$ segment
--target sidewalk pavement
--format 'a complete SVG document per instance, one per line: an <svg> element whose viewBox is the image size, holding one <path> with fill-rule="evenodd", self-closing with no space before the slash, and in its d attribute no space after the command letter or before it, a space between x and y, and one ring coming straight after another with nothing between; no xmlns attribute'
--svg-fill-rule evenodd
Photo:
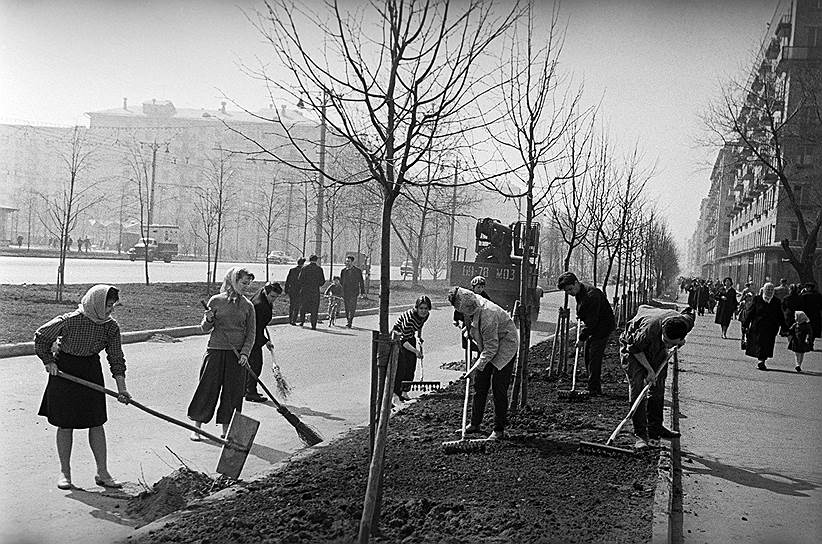
<svg viewBox="0 0 822 544"><path fill-rule="evenodd" d="M756 370L756 361L740 350L740 322L732 322L727 339L722 339L713 315L699 316L680 357L678 383L678 399L681 460L681 494L674 499L671 542L689 544L736 542L755 543L822 543L822 466L819 462L822 445L822 353L817 351L806 354L802 374L794 372L794 354L787 350L786 338L777 337L774 358L767 361L768 372Z"/></svg>

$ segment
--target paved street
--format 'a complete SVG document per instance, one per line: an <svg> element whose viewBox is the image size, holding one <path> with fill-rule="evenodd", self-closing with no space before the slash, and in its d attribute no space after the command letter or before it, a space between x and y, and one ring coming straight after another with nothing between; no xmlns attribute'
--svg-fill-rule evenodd
<svg viewBox="0 0 822 544"><path fill-rule="evenodd" d="M786 349L787 340L778 336L774 359L767 362L770 372L756 370L756 362L741 351L739 322L733 321L727 341L722 339L713 315L700 316L683 352L679 382L680 393L683 503L682 530L684 544L722 543L727 542L808 544L822 542L822 466L819 461L822 444L822 352L807 353L802 374L794 372L794 356Z"/></svg>
<svg viewBox="0 0 822 544"><path fill-rule="evenodd" d="M122 511L126 502L102 495L102 488L93 485L94 465L84 431L75 432L72 481L78 488L66 493L55 488L59 469L54 443L54 429L36 413L46 380L40 361L34 356L0 359L0 409L7 419L0 466L0 542L19 542L24 534L30 542L103 544L128 535L133 529L133 521ZM316 331L288 326L270 326L279 355L278 360L295 393L286 405L305 422L318 430L328 443L352 428L367 423L370 370L370 329L377 327L377 316L357 317L355 330L320 325ZM188 440L189 432L109 399L107 431L111 474L127 482L152 484L181 465L177 455L191 468L208 473L214 472L221 448L207 442L195 443ZM167 414L184 419L206 343L204 335L169 343L142 343L125 345L128 387L136 401ZM262 422L242 475L245 480L274 467L302 446L291 426L269 405L244 403L244 414ZM426 341L425 380L454 380L458 373L437 368L443 363L458 360L462 355L448 308L434 310L424 330ZM562 301L561 293L550 293L543 301L543 319L555 320L557 304ZM534 343L547 337L549 325L542 322L534 335ZM268 362L262 379L270 388L273 384ZM212 423L205 429L219 434L219 428ZM114 387L107 371L107 386Z"/></svg>

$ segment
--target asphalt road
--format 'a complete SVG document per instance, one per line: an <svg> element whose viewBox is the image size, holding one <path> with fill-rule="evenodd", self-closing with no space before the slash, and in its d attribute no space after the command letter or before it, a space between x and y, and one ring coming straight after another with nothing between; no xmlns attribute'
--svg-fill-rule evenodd
<svg viewBox="0 0 822 544"><path fill-rule="evenodd" d="M6 418L0 454L0 542L72 543L101 544L121 539L132 533L134 524L124 511L123 494L108 493L93 484L95 469L84 430L75 432L71 479L77 488L67 492L56 489L59 465L54 444L55 430L36 414L47 378L40 361L34 356L0 359L0 409ZM370 371L370 329L377 327L377 316L358 317L352 330L336 327L331 329L321 324L316 331L284 325L270 327L282 370L295 392L285 405L326 439L321 448L350 429L367 423ZM221 449L210 442L193 443L188 438L189 432L108 398L109 420L105 427L108 438L110 472L116 477L129 483L127 492L139 492L140 482L151 485L184 463L193 469L213 474ZM139 343L124 346L128 366L127 385L134 399L163 413L183 419L195 385L207 337L198 335L172 343ZM241 477L247 480L278 465L303 447L292 428L271 405L244 403L244 414L262 422ZM447 308L434 310L424 330L426 341L425 380L454 380L460 373L437 368L442 364L462 358L456 330L451 325L452 312ZM554 322L562 293L548 293L543 301L542 319ZM533 343L548 337L550 324L541 322L534 333ZM262 381L272 387L270 364L267 360ZM219 427L212 422L204 428L219 435ZM107 385L113 389L113 381L106 371ZM460 415L455 413L453 425L458 428Z"/></svg>

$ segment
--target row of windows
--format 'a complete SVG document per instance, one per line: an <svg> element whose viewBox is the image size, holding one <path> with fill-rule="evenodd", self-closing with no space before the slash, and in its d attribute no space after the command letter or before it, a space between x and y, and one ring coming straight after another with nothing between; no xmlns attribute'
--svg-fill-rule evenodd
<svg viewBox="0 0 822 544"><path fill-rule="evenodd" d="M729 247L729 252L731 254L753 248L771 244L774 242L775 225L766 225L739 238L730 242Z"/></svg>

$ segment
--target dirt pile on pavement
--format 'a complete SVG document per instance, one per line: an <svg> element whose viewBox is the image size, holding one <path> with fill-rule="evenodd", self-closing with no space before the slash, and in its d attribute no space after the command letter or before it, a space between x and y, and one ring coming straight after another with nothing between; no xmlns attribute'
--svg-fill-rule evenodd
<svg viewBox="0 0 822 544"><path fill-rule="evenodd" d="M456 430L460 426L463 381L432 393L397 413L391 421L385 459L379 542L425 543L524 542L643 542L651 539L657 456L653 454L630 457L601 457L578 452L578 440L603 442L627 411L627 389L615 358L615 344L610 343L602 385L606 395L575 403L564 403L557 398L556 390L568 388L567 380L546 379L543 360L531 359L532 378L529 382L529 407L511 415L506 440L490 445L487 453L444 454L440 444L457 438ZM360 429L312 455L294 460L279 471L244 486L235 496L199 506L153 532L133 540L140 543L190 542L270 543L289 542L351 542L356 538L368 473L368 429ZM489 426L493 416L490 403L484 422ZM633 442L625 434L617 441L625 446Z"/></svg>
<svg viewBox="0 0 822 544"><path fill-rule="evenodd" d="M130 499L127 506L127 513L141 520L141 525L145 524L185 507L198 499L229 486L232 482L219 478L215 480L206 474L192 470L186 467L182 467L169 475L162 478L149 489Z"/></svg>

